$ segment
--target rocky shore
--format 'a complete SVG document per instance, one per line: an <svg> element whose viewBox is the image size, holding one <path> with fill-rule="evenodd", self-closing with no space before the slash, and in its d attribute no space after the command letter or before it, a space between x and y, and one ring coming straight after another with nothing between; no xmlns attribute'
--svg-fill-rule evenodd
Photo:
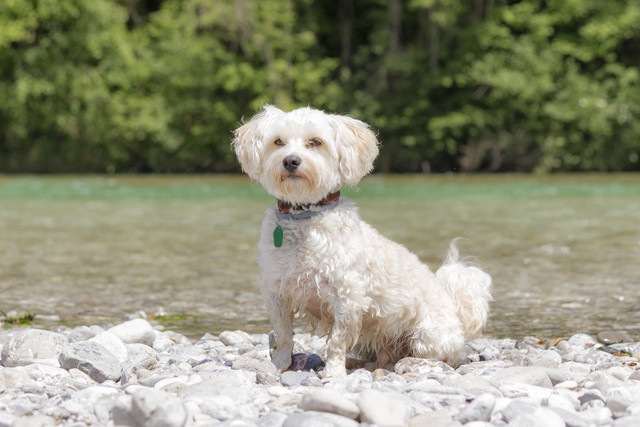
<svg viewBox="0 0 640 427"><path fill-rule="evenodd" d="M269 335L227 331L217 336L206 335L194 342L179 333L157 330L146 319L134 319L109 328L83 326L56 332L26 328L11 329L0 332L1 361L0 372L0 427L86 426L138 426L161 427L200 426L348 426L367 425L390 426L502 426L535 427L640 426L640 373L637 368L640 345L624 333L610 332L593 337L582 333L553 341L528 338L522 340L481 338L469 343L468 363L454 369L441 362L411 358L398 361L393 372L382 370L369 371L367 365L351 371L344 379L323 379L314 372L321 369L322 338L302 333L296 335L296 369L279 374L269 360Z"/></svg>

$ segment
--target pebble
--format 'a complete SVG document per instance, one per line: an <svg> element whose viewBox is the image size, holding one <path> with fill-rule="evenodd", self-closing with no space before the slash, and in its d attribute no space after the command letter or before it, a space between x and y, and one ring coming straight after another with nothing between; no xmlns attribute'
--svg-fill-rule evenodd
<svg viewBox="0 0 640 427"><path fill-rule="evenodd" d="M230 331L192 341L178 333L156 329L146 320L138 318L107 328L86 325L58 331L22 328L0 331L0 427L112 425L163 427L202 427L211 425L276 427L289 426L355 426L359 425L455 427L521 426L568 427L606 426L625 427L640 425L640 344L623 331L605 331L595 336L580 333L552 343L538 338L508 339L479 338L469 342L467 361L455 369L441 362L415 358L401 359L392 370L356 368L343 378L322 378L322 338L303 332L295 335L296 356L290 371L280 373L270 362L269 335Z"/></svg>

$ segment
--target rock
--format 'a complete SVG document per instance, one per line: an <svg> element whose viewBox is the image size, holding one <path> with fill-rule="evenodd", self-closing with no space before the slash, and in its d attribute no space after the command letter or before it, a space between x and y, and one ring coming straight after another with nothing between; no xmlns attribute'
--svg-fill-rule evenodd
<svg viewBox="0 0 640 427"><path fill-rule="evenodd" d="M131 413L131 417L136 427L181 427L185 425L187 421L187 411L185 405L179 398L172 394L152 389L140 390L133 394L132 398Z"/></svg>
<svg viewBox="0 0 640 427"><path fill-rule="evenodd" d="M587 334L579 333L574 335L569 338L568 343L573 346L584 348L593 347L597 342L593 337Z"/></svg>
<svg viewBox="0 0 640 427"><path fill-rule="evenodd" d="M403 426L407 424L409 413L408 408L401 402L391 398L378 391L372 390L363 390L358 397L356 403L361 412L361 421L366 423L384 426Z"/></svg>
<svg viewBox="0 0 640 427"><path fill-rule="evenodd" d="M250 335L245 332L241 331L225 331L219 334L219 338L221 342L228 346L234 346L243 343L251 343L252 340Z"/></svg>
<svg viewBox="0 0 640 427"><path fill-rule="evenodd" d="M320 380L314 373L302 371L286 371L281 374L280 381L283 386L291 387L292 386L305 385L303 384L309 385L314 383L321 384Z"/></svg>
<svg viewBox="0 0 640 427"><path fill-rule="evenodd" d="M292 355L292 362L288 370L295 371L308 371L313 370L317 372L321 371L325 365L324 360L323 362L319 355L313 354L297 353Z"/></svg>
<svg viewBox="0 0 640 427"><path fill-rule="evenodd" d="M410 373L415 375L426 374L434 372L436 373L445 372L452 372L454 368L443 362L430 359L425 359L410 357L402 359L395 364L394 369L395 372L400 375Z"/></svg>
<svg viewBox="0 0 640 427"><path fill-rule="evenodd" d="M258 373L269 374L275 375L278 371L276 367L270 361L257 359L244 356L242 356L232 362L232 368L236 370L246 370Z"/></svg>
<svg viewBox="0 0 640 427"><path fill-rule="evenodd" d="M431 427L446 427L451 425L454 419L454 410L450 407L447 407L432 411L419 415L410 419L409 423L409 427L422 427L426 426Z"/></svg>
<svg viewBox="0 0 640 427"><path fill-rule="evenodd" d="M497 387L506 383L519 383L531 385L548 388L552 388L552 384L547 374L544 369L537 367L511 367L505 369L493 376L490 381Z"/></svg>
<svg viewBox="0 0 640 427"><path fill-rule="evenodd" d="M607 345L621 343L626 343L634 341L632 337L625 331L615 330L608 331L603 331L597 334L597 338L600 343Z"/></svg>
<svg viewBox="0 0 640 427"><path fill-rule="evenodd" d="M461 423L466 424L473 421L489 421L493 410L496 404L496 398L491 394L486 393L480 395L473 400L470 405L463 409L460 413L457 418Z"/></svg>
<svg viewBox="0 0 640 427"><path fill-rule="evenodd" d="M110 331L104 331L87 340L91 342L96 342L102 345L122 363L127 361L128 355L128 350L126 346L123 341Z"/></svg>
<svg viewBox="0 0 640 427"><path fill-rule="evenodd" d="M294 413L288 416L282 425L282 427L356 427L360 425L357 421L338 415L330 413L309 411L310 412Z"/></svg>
<svg viewBox="0 0 640 427"><path fill-rule="evenodd" d="M155 331L151 325L144 319L134 319L112 327L108 331L116 336L126 344L137 343L145 344L152 347L155 339Z"/></svg>
<svg viewBox="0 0 640 427"><path fill-rule="evenodd" d="M68 370L75 368L83 372L95 381L101 383L107 380L117 381L121 377L122 369L120 363L117 358L113 355L103 346L96 342L84 341L70 344L60 355L59 362L61 367Z"/></svg>
<svg viewBox="0 0 640 427"><path fill-rule="evenodd" d="M8 367L24 366L34 363L40 363L59 367L58 358L60 354L69 344L67 337L58 333L34 329L24 329L14 334L11 338L2 348L1 358L3 366Z"/></svg>
<svg viewBox="0 0 640 427"><path fill-rule="evenodd" d="M299 406L305 411L314 411L334 413L348 418L355 419L359 416L360 410L356 404L333 390L319 389L305 393Z"/></svg>

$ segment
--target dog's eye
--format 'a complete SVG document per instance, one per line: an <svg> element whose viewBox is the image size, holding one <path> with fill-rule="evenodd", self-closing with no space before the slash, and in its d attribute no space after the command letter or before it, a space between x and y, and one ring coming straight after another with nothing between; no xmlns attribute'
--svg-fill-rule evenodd
<svg viewBox="0 0 640 427"><path fill-rule="evenodd" d="M283 140L282 142L282 139L278 137L274 140L274 144L277 146L284 146L285 144Z"/></svg>
<svg viewBox="0 0 640 427"><path fill-rule="evenodd" d="M313 138L309 140L308 147L317 147L322 145L322 140L318 138Z"/></svg>

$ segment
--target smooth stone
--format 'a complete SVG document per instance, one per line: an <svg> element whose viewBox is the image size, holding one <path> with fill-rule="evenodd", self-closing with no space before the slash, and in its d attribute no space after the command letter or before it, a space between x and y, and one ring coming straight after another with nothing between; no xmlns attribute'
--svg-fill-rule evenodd
<svg viewBox="0 0 640 427"><path fill-rule="evenodd" d="M452 367L445 363L437 360L417 358L413 357L409 357L399 360L394 366L394 372L401 375L404 374L425 374L435 372L451 372L455 370Z"/></svg>
<svg viewBox="0 0 640 427"><path fill-rule="evenodd" d="M496 404L496 397L491 394L486 393L480 395L473 400L467 407L463 408L457 418L461 423L466 424L475 421L489 421L491 418L492 412Z"/></svg>
<svg viewBox="0 0 640 427"><path fill-rule="evenodd" d="M533 356L529 361L529 366L534 366L546 368L557 368L562 362L562 357L557 351L551 350L545 350Z"/></svg>
<svg viewBox="0 0 640 427"><path fill-rule="evenodd" d="M616 419L613 424L613 427L636 427L640 426L640 415L629 415L631 416L627 416Z"/></svg>
<svg viewBox="0 0 640 427"><path fill-rule="evenodd" d="M338 415L332 413L308 411L309 412L295 413L288 416L282 425L282 427L355 427L360 425L357 421Z"/></svg>
<svg viewBox="0 0 640 427"><path fill-rule="evenodd" d="M280 379L280 383L284 386L290 387L295 386L306 384L321 384L320 380L314 373L305 371L286 371L281 374Z"/></svg>
<svg viewBox="0 0 640 427"><path fill-rule="evenodd" d="M562 420L567 427L590 427L590 423L589 423L578 415L575 411L571 411L558 407L550 407L550 409L556 413Z"/></svg>
<svg viewBox="0 0 640 427"><path fill-rule="evenodd" d="M10 367L23 366L35 363L40 363L58 367L60 366L58 359L60 354L69 344L68 338L62 334L44 330L32 329L26 329L19 331L13 335L7 343L2 346L1 359L3 366Z"/></svg>
<svg viewBox="0 0 640 427"><path fill-rule="evenodd" d="M104 331L99 334L89 339L88 341L96 342L102 345L117 358L119 362L123 363L123 362L127 361L128 355L128 351L126 346L124 342L114 334L108 331Z"/></svg>
<svg viewBox="0 0 640 427"><path fill-rule="evenodd" d="M548 408L537 407L533 413L525 413L517 415L513 420L509 422L509 427L565 427L565 423L561 417L556 413Z"/></svg>
<svg viewBox="0 0 640 427"><path fill-rule="evenodd" d="M405 426L408 422L409 411L405 404L399 401L389 397L385 394L375 390L370 389L362 391L358 396L356 402L361 412L361 421L366 423L384 426Z"/></svg>
<svg viewBox="0 0 640 427"><path fill-rule="evenodd" d="M567 340L570 345L585 348L594 346L598 342L590 335L582 333L578 333L573 335Z"/></svg>
<svg viewBox="0 0 640 427"><path fill-rule="evenodd" d="M538 406L523 400L512 400L501 412L502 417L506 422L511 423L517 417L522 414L529 414L533 415Z"/></svg>
<svg viewBox="0 0 640 427"><path fill-rule="evenodd" d="M428 412L414 417L409 420L409 427L449 427L454 420L454 410L450 407L445 407L443 408Z"/></svg>
<svg viewBox="0 0 640 427"><path fill-rule="evenodd" d="M616 330L612 330L608 331L602 331L597 334L598 341L606 345L621 343L626 343L634 341L633 337L630 336L626 331Z"/></svg>
<svg viewBox="0 0 640 427"><path fill-rule="evenodd" d="M75 368L85 373L93 380L101 383L107 380L117 381L121 376L122 372L122 368L117 358L113 355L103 346L97 342L86 341L72 343L60 354L59 361L62 368L69 370Z"/></svg>
<svg viewBox="0 0 640 427"><path fill-rule="evenodd" d="M232 369L239 370L246 370L258 373L270 374L275 375L278 371L276 367L270 361L257 359L245 356L241 356L232 362Z"/></svg>
<svg viewBox="0 0 640 427"><path fill-rule="evenodd" d="M547 388L552 388L552 384L545 370L539 367L510 367L499 372L490 379L491 383L498 387L506 383L519 383L536 386Z"/></svg>
<svg viewBox="0 0 640 427"><path fill-rule="evenodd" d="M235 330L237 331L225 331L219 334L219 340L223 343L228 346L235 346L239 344L246 343L250 344L252 340L250 335L243 331Z"/></svg>
<svg viewBox="0 0 640 427"><path fill-rule="evenodd" d="M157 390L150 389L138 391L132 395L131 416L136 426L153 427L183 427L187 421L187 411L185 406L181 399L172 394Z"/></svg>
<svg viewBox="0 0 640 427"><path fill-rule="evenodd" d="M114 334L126 344L137 343L145 344L151 346L152 346L156 336L155 331L151 325L145 319L134 319L114 326L107 330Z"/></svg>
<svg viewBox="0 0 640 427"><path fill-rule="evenodd" d="M56 424L55 420L51 417L39 414L33 414L35 415L24 416L15 418L12 427L54 427Z"/></svg>
<svg viewBox="0 0 640 427"><path fill-rule="evenodd" d="M299 407L305 411L314 411L334 413L348 418L355 419L360 415L360 409L355 403L332 390L324 389L317 389L306 393L302 398Z"/></svg>

